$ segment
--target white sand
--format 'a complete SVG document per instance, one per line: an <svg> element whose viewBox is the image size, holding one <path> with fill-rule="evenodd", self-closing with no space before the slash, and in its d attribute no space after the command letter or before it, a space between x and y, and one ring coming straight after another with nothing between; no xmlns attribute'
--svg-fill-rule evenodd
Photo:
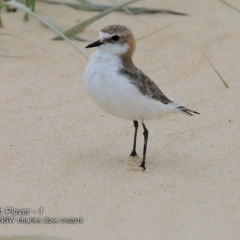
<svg viewBox="0 0 240 240"><path fill-rule="evenodd" d="M22 19L23 13L19 11L15 14L2 13L5 28L0 29L0 33L6 32L21 36L31 42L12 37L0 35L0 45L10 56L22 56L17 58L8 58L0 57L0 106L1 110L0 131L0 158L1 194L0 207L34 208L44 207L43 217L85 217L85 223L76 225L50 224L0 224L0 234L4 236L21 235L37 235L56 236L71 239L184 239L210 239L240 239L240 150L239 146L240 60L240 33L239 28L240 14L218 1L199 1L195 0L163 1L139 1L138 6L154 6L189 13L188 17L168 15L150 15L127 16L123 13L112 13L87 28L82 36L96 41L98 31L107 25L117 23L128 26L138 38L154 31L174 21L169 27L147 38L137 42L137 50L134 56L135 64L151 77L167 96L184 104L188 107L200 112L201 116L189 117L179 114L156 121L146 122L149 132L149 141L146 165L147 169L144 173L139 167L141 159L128 157L131 151L134 131L132 122L119 119L109 115L97 107L85 92L82 76L86 63L85 59L74 49L64 41L56 42L49 40L56 35L33 18L26 24ZM52 17L66 29L96 13L81 12L62 6L57 7L37 2L36 13L44 17ZM202 53L202 49L231 88L226 89ZM139 128L137 151L141 157L143 140L142 129ZM96 49L84 50L87 43L75 42L88 56ZM230 3L240 8L238 0L231 0ZM39 217L38 213L30 216ZM0 50L1 54L7 54Z"/></svg>

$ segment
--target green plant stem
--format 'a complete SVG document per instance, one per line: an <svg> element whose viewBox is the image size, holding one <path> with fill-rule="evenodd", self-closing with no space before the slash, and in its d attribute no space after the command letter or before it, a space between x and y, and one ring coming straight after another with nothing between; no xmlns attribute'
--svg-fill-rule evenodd
<svg viewBox="0 0 240 240"><path fill-rule="evenodd" d="M102 11L107 9L114 6L111 5L99 4L85 3L87 2L79 3L74 3L62 2L51 0L40 0L51 4L60 4L68 6L73 8L76 9L87 11ZM129 7L127 8L132 14L149 13L156 13L169 14L180 15L184 16L189 14L174 11L165 9L150 8L134 7ZM126 10L122 7L115 10L116 11L124 11Z"/></svg>
<svg viewBox="0 0 240 240"><path fill-rule="evenodd" d="M228 87L229 89L229 86L222 77L214 66L206 55L202 49L201 50L204 56L208 61L209 63L212 67L215 72L219 77L227 89Z"/></svg>
<svg viewBox="0 0 240 240"><path fill-rule="evenodd" d="M118 5L105 10L99 14L92 17L75 26L64 32L63 33L64 35L68 37L72 36L81 31L88 25L92 23L115 10L123 7L130 4L139 1L137 0L132 0L126 3ZM60 36L56 36L58 37L53 38L53 40L60 40L63 38Z"/></svg>
<svg viewBox="0 0 240 240"><path fill-rule="evenodd" d="M76 45L71 42L71 40L64 35L63 34L63 33L54 27L42 18L33 12L28 8L24 5L20 3L16 2L8 2L6 3L2 3L4 4L0 5L0 11L3 6L12 6L17 8L34 17L47 26L62 37L64 39L71 45L87 60L88 60L87 56L79 49L78 48ZM0 23L2 23L1 21L0 19Z"/></svg>
<svg viewBox="0 0 240 240"><path fill-rule="evenodd" d="M221 2L234 10L240 13L240 10L233 6L223 0L218 0Z"/></svg>

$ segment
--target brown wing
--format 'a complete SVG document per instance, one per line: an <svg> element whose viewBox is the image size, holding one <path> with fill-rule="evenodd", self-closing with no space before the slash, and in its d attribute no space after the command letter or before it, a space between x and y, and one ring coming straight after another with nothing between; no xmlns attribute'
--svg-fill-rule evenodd
<svg viewBox="0 0 240 240"><path fill-rule="evenodd" d="M142 94L154 99L160 101L165 104L166 104L173 102L164 95L164 94L153 81L140 70L134 66L126 68L124 68L120 69L120 73L126 75L132 84L134 84L139 90Z"/></svg>
<svg viewBox="0 0 240 240"><path fill-rule="evenodd" d="M139 90L142 94L161 102L165 104L173 103L173 101L172 101L166 97L166 96L151 79L147 76L140 70L133 65L132 67L127 67L120 69L120 73L126 75L132 84L134 84ZM189 115L198 114L200 114L199 113L193 110L192 110L180 105L176 105L176 108Z"/></svg>

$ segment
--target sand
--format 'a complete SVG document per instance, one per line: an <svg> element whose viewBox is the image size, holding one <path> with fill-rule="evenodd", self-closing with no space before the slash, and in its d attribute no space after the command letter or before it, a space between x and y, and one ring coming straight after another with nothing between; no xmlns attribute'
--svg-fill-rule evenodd
<svg viewBox="0 0 240 240"><path fill-rule="evenodd" d="M147 15L130 16L123 13L113 13L101 19L87 28L81 36L93 40L97 40L99 30L108 24L118 23L129 26L137 39L171 23L167 28L147 38L138 41L134 61L136 65L151 77L167 96L201 113L200 116L190 117L178 114L161 119L146 122L149 132L149 141L145 173L139 166L142 159L129 157L132 147L134 128L132 122L119 119L104 112L96 106L85 91L82 77L87 61L71 46L63 41L50 41L56 35L33 18L27 23L22 20L23 13L2 13L4 27L0 32L15 34L29 40L0 35L1 55L8 55L13 57L0 57L0 106L1 110L0 131L0 158L1 196L0 207L29 208L33 211L44 207L43 215L32 213L24 217L84 217L84 224L64 224L60 223L44 224L0 224L0 236L33 235L61 237L65 239L197 239L240 239L240 233L240 150L239 146L240 60L240 33L239 28L240 14L222 3L214 0L204 1L191 0L169 1L156 1L142 1L135 5L164 8L189 13L187 17L168 15ZM57 7L37 2L36 13L43 17L50 17L66 29L96 13L82 12L62 6ZM230 87L225 87L218 76L202 53L201 48ZM88 43L73 41L88 57L95 49L84 49ZM142 129L139 128L137 151L141 158L143 140ZM240 3L236 0L228 1L240 9Z"/></svg>

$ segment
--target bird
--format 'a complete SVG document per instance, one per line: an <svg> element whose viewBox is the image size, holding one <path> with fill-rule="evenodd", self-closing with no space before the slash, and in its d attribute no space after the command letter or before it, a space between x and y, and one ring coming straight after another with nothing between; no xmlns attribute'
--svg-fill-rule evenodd
<svg viewBox="0 0 240 240"><path fill-rule="evenodd" d="M148 138L148 130L145 124L145 120L158 119L170 114L180 112L190 116L199 113L183 106L169 99L147 75L134 65L132 57L136 47L136 41L133 34L129 28L122 25L115 24L106 26L100 31L98 40L86 46L86 48L91 48L98 47L98 50L91 55L84 72L83 76L86 90L94 102L101 108L108 113L123 119L132 121L135 129L134 134L133 147L130 156L134 157L137 156L136 148L137 136L139 122L142 124L144 140L142 160L140 166L145 172L146 168L145 166Z"/></svg>

